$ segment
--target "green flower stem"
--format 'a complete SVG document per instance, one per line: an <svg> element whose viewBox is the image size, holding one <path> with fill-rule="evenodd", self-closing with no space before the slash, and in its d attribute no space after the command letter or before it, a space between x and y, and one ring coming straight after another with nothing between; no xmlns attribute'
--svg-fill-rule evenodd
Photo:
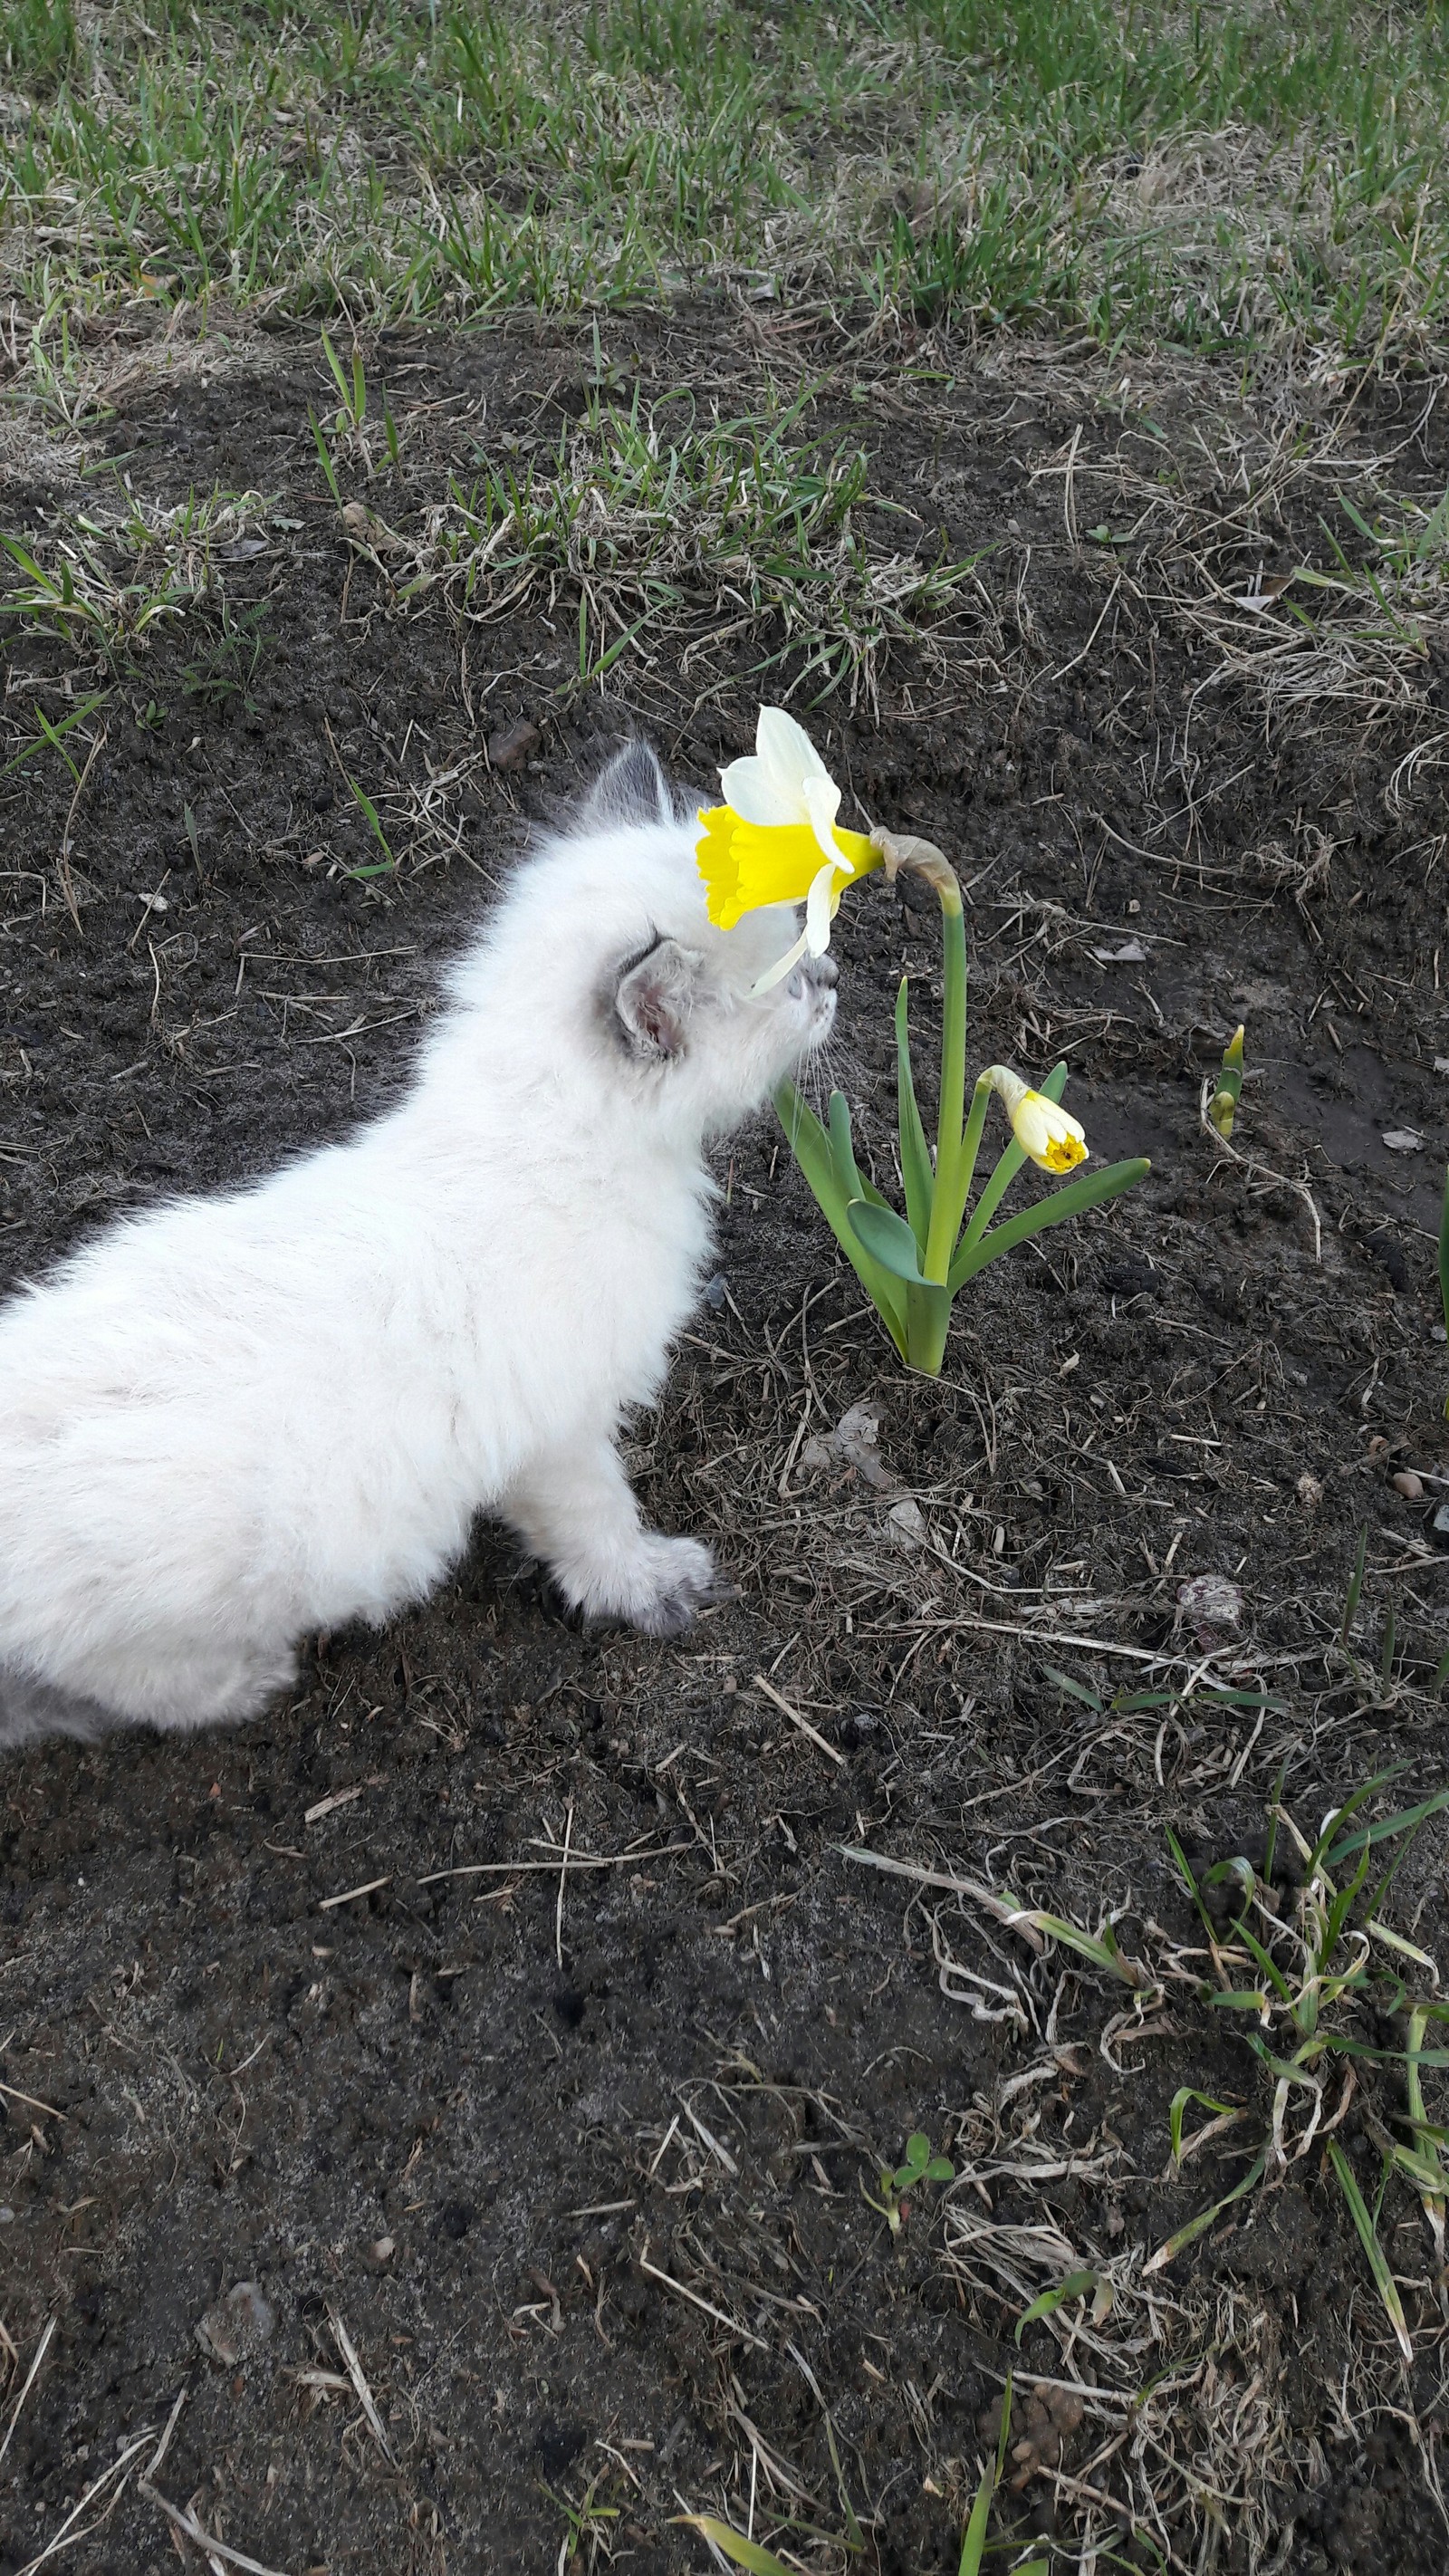
<svg viewBox="0 0 1449 2576"><path fill-rule="evenodd" d="M939 873L933 872L943 918L943 1022L935 1186L924 1268L928 1281L945 1284L965 1196L958 1188L964 1141L967 967L962 896L954 871L944 865Z"/></svg>
<svg viewBox="0 0 1449 2576"><path fill-rule="evenodd" d="M945 1285L908 1285L906 1289L906 1357L908 1365L919 1372L932 1376L940 1375L950 1323L952 1299L950 1290Z"/></svg>
<svg viewBox="0 0 1449 2576"><path fill-rule="evenodd" d="M973 1183L989 1104L992 1094L991 1067L977 1079L961 1145L949 1201L949 1243L953 1253Z"/></svg>

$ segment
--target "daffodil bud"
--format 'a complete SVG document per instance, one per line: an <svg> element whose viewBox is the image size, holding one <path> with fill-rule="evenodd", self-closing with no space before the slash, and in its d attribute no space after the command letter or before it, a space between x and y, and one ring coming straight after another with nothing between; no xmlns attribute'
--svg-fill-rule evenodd
<svg viewBox="0 0 1449 2576"><path fill-rule="evenodd" d="M1003 1103L1019 1146L1038 1167L1063 1175L1088 1158L1083 1126L1060 1106L1026 1084L1022 1078L1005 1066L992 1066L984 1076Z"/></svg>

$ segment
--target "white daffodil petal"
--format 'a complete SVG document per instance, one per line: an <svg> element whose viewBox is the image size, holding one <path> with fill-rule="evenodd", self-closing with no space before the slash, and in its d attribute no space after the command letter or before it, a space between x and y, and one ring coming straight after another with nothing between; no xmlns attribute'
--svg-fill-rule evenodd
<svg viewBox="0 0 1449 2576"><path fill-rule="evenodd" d="M986 1068L982 1080L988 1081L1005 1108L1008 1119L1014 1122L1019 1108L1028 1095L1029 1085L1009 1067L996 1065Z"/></svg>
<svg viewBox="0 0 1449 2576"><path fill-rule="evenodd" d="M801 792L806 813L822 853L846 874L854 874L853 867L843 856L835 842L832 828L841 802L841 791L838 785L827 777L808 778L803 782Z"/></svg>
<svg viewBox="0 0 1449 2576"><path fill-rule="evenodd" d="M820 869L812 880L806 899L806 926L804 936L805 945L811 957L819 957L828 949L833 911L832 896L836 874L842 871L842 864L838 858Z"/></svg>
<svg viewBox="0 0 1449 2576"><path fill-rule="evenodd" d="M1032 1160L1044 1168L1065 1173L1088 1156L1084 1127L1071 1115L1036 1092L1029 1091L1013 1122L1017 1139Z"/></svg>
<svg viewBox="0 0 1449 2576"><path fill-rule="evenodd" d="M807 953L807 934L802 934L784 956L759 976L751 987L752 997L758 997L768 992L782 982Z"/></svg>
<svg viewBox="0 0 1449 2576"><path fill-rule="evenodd" d="M730 763L720 774L723 802L742 820L752 825L770 827L801 822L807 819L797 792L794 796L781 793L762 759L748 756Z"/></svg>
<svg viewBox="0 0 1449 2576"><path fill-rule="evenodd" d="M804 728L782 708L762 707L757 722L756 748L759 759L777 793L794 807L792 819L804 819L801 797L803 782L813 779L828 780L830 775Z"/></svg>

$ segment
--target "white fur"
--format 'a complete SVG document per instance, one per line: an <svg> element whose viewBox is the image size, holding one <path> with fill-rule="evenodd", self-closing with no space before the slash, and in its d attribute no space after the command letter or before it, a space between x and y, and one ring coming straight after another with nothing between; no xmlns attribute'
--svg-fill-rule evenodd
<svg viewBox="0 0 1449 2576"><path fill-rule="evenodd" d="M676 821L651 759L637 745L605 780L593 822L526 863L461 966L402 1103L356 1135L231 1195L168 1205L121 1225L0 1310L0 1743L58 1725L81 1733L127 1719L175 1728L253 1714L293 1678L298 1637L358 1618L377 1624L426 1592L463 1550L474 1514L486 1507L514 1526L576 1607L667 1635L684 1625L712 1587L707 1550L645 1529L613 1443L623 1415L654 1400L709 1249L711 1189L702 1147L761 1105L782 1074L829 1029L835 997L811 972L758 999L749 987L794 931L789 911L752 916L727 935L708 925L689 826ZM642 762L658 785L652 821L616 819L638 804ZM677 943L622 978L657 933Z"/></svg>

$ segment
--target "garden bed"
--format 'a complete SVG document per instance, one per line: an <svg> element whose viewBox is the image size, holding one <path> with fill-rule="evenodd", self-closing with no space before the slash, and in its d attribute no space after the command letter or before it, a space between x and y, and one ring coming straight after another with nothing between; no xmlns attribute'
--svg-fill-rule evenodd
<svg viewBox="0 0 1449 2576"><path fill-rule="evenodd" d="M0 2565L22 2569L94 2486L78 2570L202 2564L177 2515L269 2570L551 2568L567 2542L643 2573L707 2563L680 2514L711 2511L831 2568L851 2505L883 2570L949 2568L1014 2372L1011 2472L993 2531L1055 2534L1067 2565L1440 2569L1444 2291L1419 2195L1392 2178L1378 2220L1416 2356L1407 2368L1321 2140L1155 2273L1141 2263L1242 2176L1269 2117L1272 2078L1190 1980L1212 1970L1168 1828L1197 1867L1264 1848L1275 1796L1312 1842L1327 1811L1396 1763L1374 1816L1440 1787L1449 1467L1435 1245L1445 1154L1443 663L1408 570L1363 532L1420 528L1449 474L1442 423L1421 393L1364 395L1342 436L1303 416L1295 444L1206 366L1114 367L1071 347L843 349L827 314L735 320L679 315L369 339L352 421L312 335L144 345L72 421L15 455L0 519L52 580L69 544L97 610L12 617L3 715L4 1279L15 1282L157 1193L234 1183L368 1115L402 1080L442 973L527 845L634 727L701 791L787 692L865 814L939 840L968 887L973 1061L1068 1062L1094 1155L1151 1154L1151 1177L1120 1204L992 1268L963 1303L939 1382L903 1373L768 1124L721 1153L718 1270L634 1457L651 1514L712 1543L735 1592L676 1645L579 1630L487 1527L448 1586L388 1632L316 1640L299 1694L244 1731L32 1748L4 1770L0 2310L13 2354L4 2421L45 2342L0 2468ZM939 927L877 878L842 911L835 1072L889 1192L895 985L909 971L924 1054ZM1371 2202L1401 2099L1391 2065L1326 2068L1323 2114ZM1069 1947L1013 1929L957 1880L1115 1937L1150 1978L1147 2004ZM1388 1899L1387 1920L1432 1953L1441 1932L1443 1835L1431 1818ZM898 2238L863 2193L919 2130L959 2173L914 2195ZM1250 1074L1230 1156L1201 1122L1203 1085L1242 1020ZM1251 2112L1176 2170L1168 2108L1181 2087ZM743 528L707 443L722 423L763 457L771 494ZM1075 2270L1100 2286L1021 2332L1024 2307ZM531 469L530 527L476 562ZM665 518L639 448L684 458ZM1343 589L1272 585L1303 562ZM220 491L204 525L165 516Z"/></svg>

